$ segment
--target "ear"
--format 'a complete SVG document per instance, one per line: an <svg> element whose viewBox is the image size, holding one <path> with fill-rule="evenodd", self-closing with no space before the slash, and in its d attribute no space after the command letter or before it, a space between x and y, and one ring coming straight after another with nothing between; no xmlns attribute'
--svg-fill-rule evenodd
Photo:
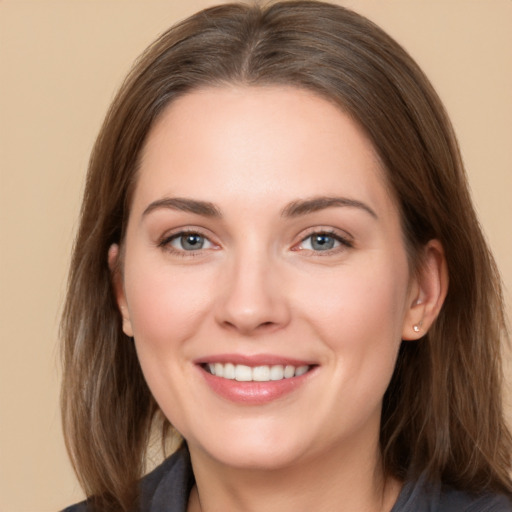
<svg viewBox="0 0 512 512"><path fill-rule="evenodd" d="M133 331L126 299L122 274L120 269L119 254L120 253L118 244L112 244L108 251L108 265L111 273L112 283L118 307L122 317L122 323L123 331L128 337L133 337Z"/></svg>
<svg viewBox="0 0 512 512"><path fill-rule="evenodd" d="M448 290L448 271L443 247L438 240L431 240L424 246L420 267L413 278L410 287L408 307L404 319L402 334L402 340L416 340L425 335L439 314Z"/></svg>

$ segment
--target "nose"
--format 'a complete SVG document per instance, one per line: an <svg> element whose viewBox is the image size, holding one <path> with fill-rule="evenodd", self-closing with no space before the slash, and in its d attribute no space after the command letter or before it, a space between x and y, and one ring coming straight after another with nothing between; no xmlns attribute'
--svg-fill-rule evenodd
<svg viewBox="0 0 512 512"><path fill-rule="evenodd" d="M252 257L240 257L237 261L233 261L222 279L223 286L216 305L216 320L224 328L246 335L256 335L260 333L269 333L284 327L290 320L290 310L281 272L269 259L261 255L252 255Z"/></svg>

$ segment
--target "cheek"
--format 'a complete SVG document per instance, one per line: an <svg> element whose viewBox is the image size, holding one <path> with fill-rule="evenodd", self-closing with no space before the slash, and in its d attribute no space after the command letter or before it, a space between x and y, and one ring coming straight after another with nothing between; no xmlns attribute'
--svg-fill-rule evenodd
<svg viewBox="0 0 512 512"><path fill-rule="evenodd" d="M301 293L302 301L301 309L303 318L309 325L314 327L316 336L324 341L345 376L351 375L353 379L378 378L387 381L394 368L397 352L401 342L402 327L406 306L408 278L406 261L402 262L402 258L398 257L395 264L392 259L375 261L370 258L351 267L342 267L326 275L325 279L313 280L303 286L302 290L308 289L309 293L296 292Z"/></svg>
<svg viewBox="0 0 512 512"><path fill-rule="evenodd" d="M316 287L316 292L304 298L303 319L314 328L313 336L322 340L327 349L326 364L332 368L329 389L329 398L318 404L333 421L332 427L335 431L338 425L344 425L355 432L363 428L369 418L380 418L382 399L393 373L400 344L407 280L402 272L391 272L388 266L385 273L376 269L372 271L370 265L362 272L341 272L331 277L329 285L323 291Z"/></svg>
<svg viewBox="0 0 512 512"><path fill-rule="evenodd" d="M306 309L312 313L311 318L318 318L318 323L333 326L339 324L342 331L354 332L376 329L384 333L393 334L400 336L405 307L405 302L407 291L407 280L404 272L391 272L389 267L384 273L373 269L369 266L357 271L342 269L327 276L325 280L307 285L308 293L303 295L303 300L307 305Z"/></svg>
<svg viewBox="0 0 512 512"><path fill-rule="evenodd" d="M211 279L196 268L194 272L172 269L167 265L142 258L134 258L125 262L125 289L128 308L133 330L137 353L142 370L151 392L168 418L177 426L184 424L183 417L187 415L189 399L187 387L182 384L191 370L190 357L193 352L198 333L210 307L212 292L210 284Z"/></svg>
<svg viewBox="0 0 512 512"><path fill-rule="evenodd" d="M126 294L129 312L135 338L150 344L156 348L160 345L165 348L179 340L185 340L191 338L199 325L199 321L207 310L211 297L211 292L209 288L210 279L201 272L197 271L182 271L149 262L145 265L134 261L132 268L127 265L125 269Z"/></svg>

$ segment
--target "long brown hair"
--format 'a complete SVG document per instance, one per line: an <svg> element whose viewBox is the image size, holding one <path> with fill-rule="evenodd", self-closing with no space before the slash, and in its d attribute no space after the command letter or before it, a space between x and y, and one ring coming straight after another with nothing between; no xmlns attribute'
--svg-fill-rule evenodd
<svg viewBox="0 0 512 512"><path fill-rule="evenodd" d="M142 55L123 84L108 113L92 153L70 272L67 298L62 321L63 359L62 411L65 436L72 462L87 495L95 497L97 509L131 510L137 498L137 481L143 473L147 444L159 410L145 382L131 340L124 335L111 284L106 252L112 243L122 243L137 175L138 160L148 133L163 109L174 99L198 87L231 83L254 85L286 84L311 90L335 103L362 126L372 141L387 172L388 181L399 204L405 238L413 268L420 264L417 256L427 240L438 239L445 249L450 281L447 299L435 324L419 342L403 342L392 381L384 397L381 432L381 446L385 472L401 479L414 477L425 471L429 478L469 491L495 490L510 493L511 439L502 414L502 374L500 348L506 334L499 274L484 239L472 205L456 139L442 103L418 66L397 43L367 19L345 8L320 2L288 1L265 6L230 4L204 10L167 31ZM164 433L170 424L163 422Z"/></svg>

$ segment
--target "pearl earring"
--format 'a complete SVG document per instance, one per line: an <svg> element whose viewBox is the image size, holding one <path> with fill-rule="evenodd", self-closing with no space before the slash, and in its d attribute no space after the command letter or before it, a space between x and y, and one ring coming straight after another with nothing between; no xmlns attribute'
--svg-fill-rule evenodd
<svg viewBox="0 0 512 512"><path fill-rule="evenodd" d="M421 329L423 322L421 321L417 324L413 325L413 329L415 333L419 333Z"/></svg>

